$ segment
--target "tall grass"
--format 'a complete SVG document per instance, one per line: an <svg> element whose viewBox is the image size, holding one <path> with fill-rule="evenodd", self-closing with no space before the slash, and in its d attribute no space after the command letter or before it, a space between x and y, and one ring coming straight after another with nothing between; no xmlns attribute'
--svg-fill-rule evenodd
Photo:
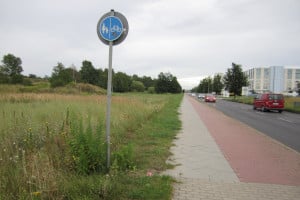
<svg viewBox="0 0 300 200"><path fill-rule="evenodd" d="M69 94L106 94L106 90L94 85L82 83L70 83L67 85L63 87L59 87L53 88L50 87L50 83L47 81L37 81L39 82L35 82L31 85L26 85L28 86L22 85L21 85L0 84L0 93L9 93L7 94L16 93L50 93Z"/></svg>
<svg viewBox="0 0 300 200"><path fill-rule="evenodd" d="M93 95L89 96L48 94L14 94L8 93L0 96L0 199L154 199L169 199L171 190L171 178L157 176L147 177L146 172L150 170L154 173L167 168L165 161L169 154L168 150L172 140L180 126L177 111L182 95L123 95L113 96L112 103L111 135L112 165L110 170L106 169L105 118L106 97Z"/></svg>

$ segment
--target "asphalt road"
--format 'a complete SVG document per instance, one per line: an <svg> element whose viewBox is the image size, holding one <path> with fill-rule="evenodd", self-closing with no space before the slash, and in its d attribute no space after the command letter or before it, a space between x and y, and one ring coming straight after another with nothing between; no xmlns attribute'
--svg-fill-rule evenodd
<svg viewBox="0 0 300 200"><path fill-rule="evenodd" d="M300 152L300 114L296 114L282 111L282 113L275 112L264 112L253 110L253 106L244 104L231 102L223 100L218 99L216 103L206 103L211 106L212 106L221 111L225 114L242 122L248 125L269 136L278 141L299 152Z"/></svg>

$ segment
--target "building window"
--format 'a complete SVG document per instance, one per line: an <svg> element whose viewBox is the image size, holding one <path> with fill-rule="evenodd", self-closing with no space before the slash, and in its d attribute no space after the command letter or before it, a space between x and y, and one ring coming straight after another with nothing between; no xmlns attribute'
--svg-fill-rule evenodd
<svg viewBox="0 0 300 200"><path fill-rule="evenodd" d="M253 79L253 69L250 69L249 72L249 79Z"/></svg>
<svg viewBox="0 0 300 200"><path fill-rule="evenodd" d="M261 68L257 68L259 69L256 69L256 78L259 79L261 78Z"/></svg>
<svg viewBox="0 0 300 200"><path fill-rule="evenodd" d="M260 82L258 79L255 84L255 88L256 90L260 90L261 89Z"/></svg>
<svg viewBox="0 0 300 200"><path fill-rule="evenodd" d="M269 81L267 80L265 80L263 85L263 89L266 90L270 89L269 88Z"/></svg>
<svg viewBox="0 0 300 200"><path fill-rule="evenodd" d="M289 80L287 82L287 89L288 91L292 90L292 82L293 81Z"/></svg>
<svg viewBox="0 0 300 200"><path fill-rule="evenodd" d="M264 77L265 79L269 79L270 76L269 69L264 69Z"/></svg>
<svg viewBox="0 0 300 200"><path fill-rule="evenodd" d="M300 69L296 69L296 75L295 77L298 81L300 78Z"/></svg>
<svg viewBox="0 0 300 200"><path fill-rule="evenodd" d="M292 74L293 70L292 69L288 69L287 72L287 79L292 79L292 76L293 72Z"/></svg>

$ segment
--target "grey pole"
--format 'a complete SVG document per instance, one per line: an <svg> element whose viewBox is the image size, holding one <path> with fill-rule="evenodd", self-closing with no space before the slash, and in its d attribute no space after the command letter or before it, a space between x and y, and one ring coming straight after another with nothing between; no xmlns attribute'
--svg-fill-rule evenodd
<svg viewBox="0 0 300 200"><path fill-rule="evenodd" d="M107 152L107 167L109 170L110 166L110 123L111 105L111 101L112 91L111 93L112 87L112 57L113 43L111 40L109 43L109 63L108 76L107 93L107 103L106 120L106 134Z"/></svg>
<svg viewBox="0 0 300 200"><path fill-rule="evenodd" d="M108 71L107 94L107 98L106 121L106 133L107 155L107 167L109 170L111 161L110 156L111 153L110 148L110 129L111 107L112 85L112 61L113 45L116 45L122 42L126 37L128 33L129 28L127 20L121 13L115 12L113 9L109 12L102 16L98 22L97 27L97 33L99 38L104 44L109 45L109 62ZM113 31L111 26L122 28L122 32L118 31L116 33L113 27ZM110 16L114 16L114 22L112 19ZM118 26L123 26L121 27ZM120 35L117 34L122 34Z"/></svg>

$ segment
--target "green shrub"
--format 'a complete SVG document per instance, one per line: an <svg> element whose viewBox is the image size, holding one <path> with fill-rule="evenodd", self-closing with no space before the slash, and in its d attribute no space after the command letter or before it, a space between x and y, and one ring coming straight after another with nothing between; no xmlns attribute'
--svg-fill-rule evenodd
<svg viewBox="0 0 300 200"><path fill-rule="evenodd" d="M33 85L31 80L27 78L24 78L22 84L26 86L32 86Z"/></svg>
<svg viewBox="0 0 300 200"><path fill-rule="evenodd" d="M122 171L131 170L135 169L135 167L133 159L133 148L132 144L127 144L129 145L124 146L118 151L114 152L112 156L112 168L113 170Z"/></svg>
<svg viewBox="0 0 300 200"><path fill-rule="evenodd" d="M144 84L142 82L138 81L132 81L131 88L132 91L137 92L144 92L145 88Z"/></svg>
<svg viewBox="0 0 300 200"><path fill-rule="evenodd" d="M106 162L106 146L103 140L102 128L99 125L94 133L91 124L90 117L88 120L88 127L84 130L82 118L80 119L73 118L70 124L70 135L68 141L70 148L71 157L72 157L76 172L80 174L87 175L96 172L103 173L107 173Z"/></svg>
<svg viewBox="0 0 300 200"><path fill-rule="evenodd" d="M155 87L149 87L148 89L148 93L153 94L155 93Z"/></svg>

